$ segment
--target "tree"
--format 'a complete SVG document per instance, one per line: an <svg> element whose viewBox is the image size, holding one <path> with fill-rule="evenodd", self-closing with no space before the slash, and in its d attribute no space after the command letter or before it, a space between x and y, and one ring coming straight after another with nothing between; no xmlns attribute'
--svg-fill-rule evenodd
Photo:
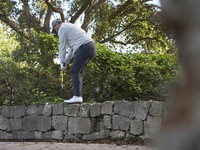
<svg viewBox="0 0 200 150"><path fill-rule="evenodd" d="M15 37L12 36L13 32L8 28L4 25L3 24L0 28L0 40L1 38L0 43L0 57L1 61L8 61L6 60L11 59L12 52L15 50L18 45L18 43L15 38ZM1 24L1 20L0 22Z"/></svg>
<svg viewBox="0 0 200 150"><path fill-rule="evenodd" d="M0 19L14 30L21 36L27 39L31 39L35 33L38 33L42 31L46 33L50 33L50 24L51 18L55 17L56 14L59 14L63 22L67 21L72 23L79 22L81 23L81 27L87 32L92 33L92 38L94 38L96 42L103 43L108 43L114 45L119 44L123 46L133 45L135 49L139 48L155 52L161 50L165 52L168 49L170 49L169 45L173 45L173 39L170 34L169 36L160 28L159 13L157 10L157 6L145 3L151 0L119 0L121 1L113 0L81 0L77 1L67 0L20 0L16 1L10 0L2 0L0 3ZM69 9L66 9L67 5Z"/></svg>
<svg viewBox="0 0 200 150"><path fill-rule="evenodd" d="M55 58L56 52L54 47L58 46L58 40L51 35L45 34L38 34L35 43L29 43L26 48L20 49L21 47L13 35L13 31L8 28L3 24L0 28L0 90L0 105L11 105L32 104L37 103L44 104L47 102L55 102L59 100L63 93L60 84L60 72L59 65L53 63L53 58ZM45 55L41 55L42 52ZM28 49L30 51L25 51Z"/></svg>

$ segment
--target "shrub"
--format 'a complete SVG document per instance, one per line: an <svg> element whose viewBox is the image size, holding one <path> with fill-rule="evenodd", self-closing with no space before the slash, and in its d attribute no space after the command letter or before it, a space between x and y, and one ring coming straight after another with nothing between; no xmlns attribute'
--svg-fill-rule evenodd
<svg viewBox="0 0 200 150"><path fill-rule="evenodd" d="M37 71L37 69L26 68L26 67L21 68L17 63L13 62L7 62L7 65L3 64L3 61L0 61L0 66L4 66L4 67L0 69L0 103L1 105L5 104L10 105L19 105L40 104L44 104L47 102L55 102L61 100L58 95L61 95L62 90L60 86L60 82L58 79L54 78L46 72L40 73L42 72Z"/></svg>
<svg viewBox="0 0 200 150"><path fill-rule="evenodd" d="M64 101L59 97L62 97L63 91L61 87L60 72L61 72L58 64L55 64L53 60L57 57L58 45L59 44L58 39L56 39L51 35L46 34L42 33L37 35L36 36L35 41L30 41L24 45L12 52L12 54L6 51L3 51L3 55L0 55L1 59L0 60L0 104L17 105L26 104L24 105L33 104L44 104L47 102L53 103L58 102Z"/></svg>
<svg viewBox="0 0 200 150"><path fill-rule="evenodd" d="M88 65L84 73L84 80L83 91L84 97L86 97L88 101L93 100L98 102L102 102L108 100L123 100L123 99L132 101L137 100L153 100L162 101L166 100L168 94L167 87L172 85L176 81L178 73L177 68L177 62L176 58L171 55L167 54L161 55L132 53L134 54L120 53L114 52L110 50L104 46L98 45L98 53Z"/></svg>
<svg viewBox="0 0 200 150"><path fill-rule="evenodd" d="M129 53L121 53L113 52L105 46L97 43L97 54L87 66L83 73L83 94L84 102L102 102L112 100L114 101L119 100L127 100L131 101L138 100L152 100L163 101L167 99L168 92L165 88L170 86L176 81L178 73L176 58L168 54L161 55L151 54ZM0 64L0 105L8 104L9 105L20 105L39 104L63 102L63 99L70 99L73 95L73 87L72 78L70 73L71 63L67 66L67 71L64 76L64 88L61 88L61 73L60 66L52 61L57 57L59 41L48 34L41 33L31 43L27 43L18 50L14 51L11 56L5 51L4 55L1 55Z"/></svg>

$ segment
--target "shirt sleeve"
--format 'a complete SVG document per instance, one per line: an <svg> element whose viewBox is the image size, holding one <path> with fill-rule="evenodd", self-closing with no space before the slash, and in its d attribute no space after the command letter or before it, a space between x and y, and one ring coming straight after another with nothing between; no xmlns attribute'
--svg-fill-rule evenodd
<svg viewBox="0 0 200 150"><path fill-rule="evenodd" d="M60 65L65 63L66 52L67 42L67 34L66 36L63 30L62 32L58 32L60 33L59 36L59 42L60 40L59 49L59 53L60 61ZM61 68L62 70L62 67Z"/></svg>
<svg viewBox="0 0 200 150"><path fill-rule="evenodd" d="M67 30L64 29L66 28L61 29L63 28L58 29L60 30L59 33L59 39L60 43L59 46L59 50L60 64L62 64L66 63L65 64L65 65L69 64L69 63L71 60L73 56L74 52L74 51L70 46L69 48L67 41L68 43L68 35ZM67 55L66 54L66 48L68 45L69 49ZM61 69L62 69L62 65L61 65Z"/></svg>
<svg viewBox="0 0 200 150"><path fill-rule="evenodd" d="M74 50L73 49L69 47L69 48L65 61L66 66L67 65L67 63L68 65L71 60L73 56L74 52Z"/></svg>

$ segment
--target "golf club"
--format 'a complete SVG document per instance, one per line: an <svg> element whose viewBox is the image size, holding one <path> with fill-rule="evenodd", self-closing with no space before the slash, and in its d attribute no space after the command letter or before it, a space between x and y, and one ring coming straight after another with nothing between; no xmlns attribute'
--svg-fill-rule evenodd
<svg viewBox="0 0 200 150"><path fill-rule="evenodd" d="M64 71L62 71L62 77L61 82L62 82L61 86L63 89L64 85L63 81L64 75ZM65 64L64 62L64 66L65 68Z"/></svg>

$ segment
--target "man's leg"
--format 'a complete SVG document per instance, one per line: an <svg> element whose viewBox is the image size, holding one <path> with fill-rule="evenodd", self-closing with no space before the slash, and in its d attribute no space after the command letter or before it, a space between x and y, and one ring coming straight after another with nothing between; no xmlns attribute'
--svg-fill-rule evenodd
<svg viewBox="0 0 200 150"><path fill-rule="evenodd" d="M97 51L96 46L94 42L90 42L80 47L79 48L76 52L73 62L71 70L72 77L74 89L74 95L77 96L81 96L82 94L82 73L84 69L92 58L93 58Z"/></svg>
<svg viewBox="0 0 200 150"><path fill-rule="evenodd" d="M64 102L69 103L73 103L74 99L76 102L75 98L78 97L81 99L80 101L82 101L82 84L83 81L82 77L82 73L84 69L92 58L94 57L97 51L97 50L96 46L94 42L90 42L86 44L83 44L85 45L79 47L76 52L71 69L72 78L73 82L74 92L74 96L73 98L69 100L65 100Z"/></svg>

